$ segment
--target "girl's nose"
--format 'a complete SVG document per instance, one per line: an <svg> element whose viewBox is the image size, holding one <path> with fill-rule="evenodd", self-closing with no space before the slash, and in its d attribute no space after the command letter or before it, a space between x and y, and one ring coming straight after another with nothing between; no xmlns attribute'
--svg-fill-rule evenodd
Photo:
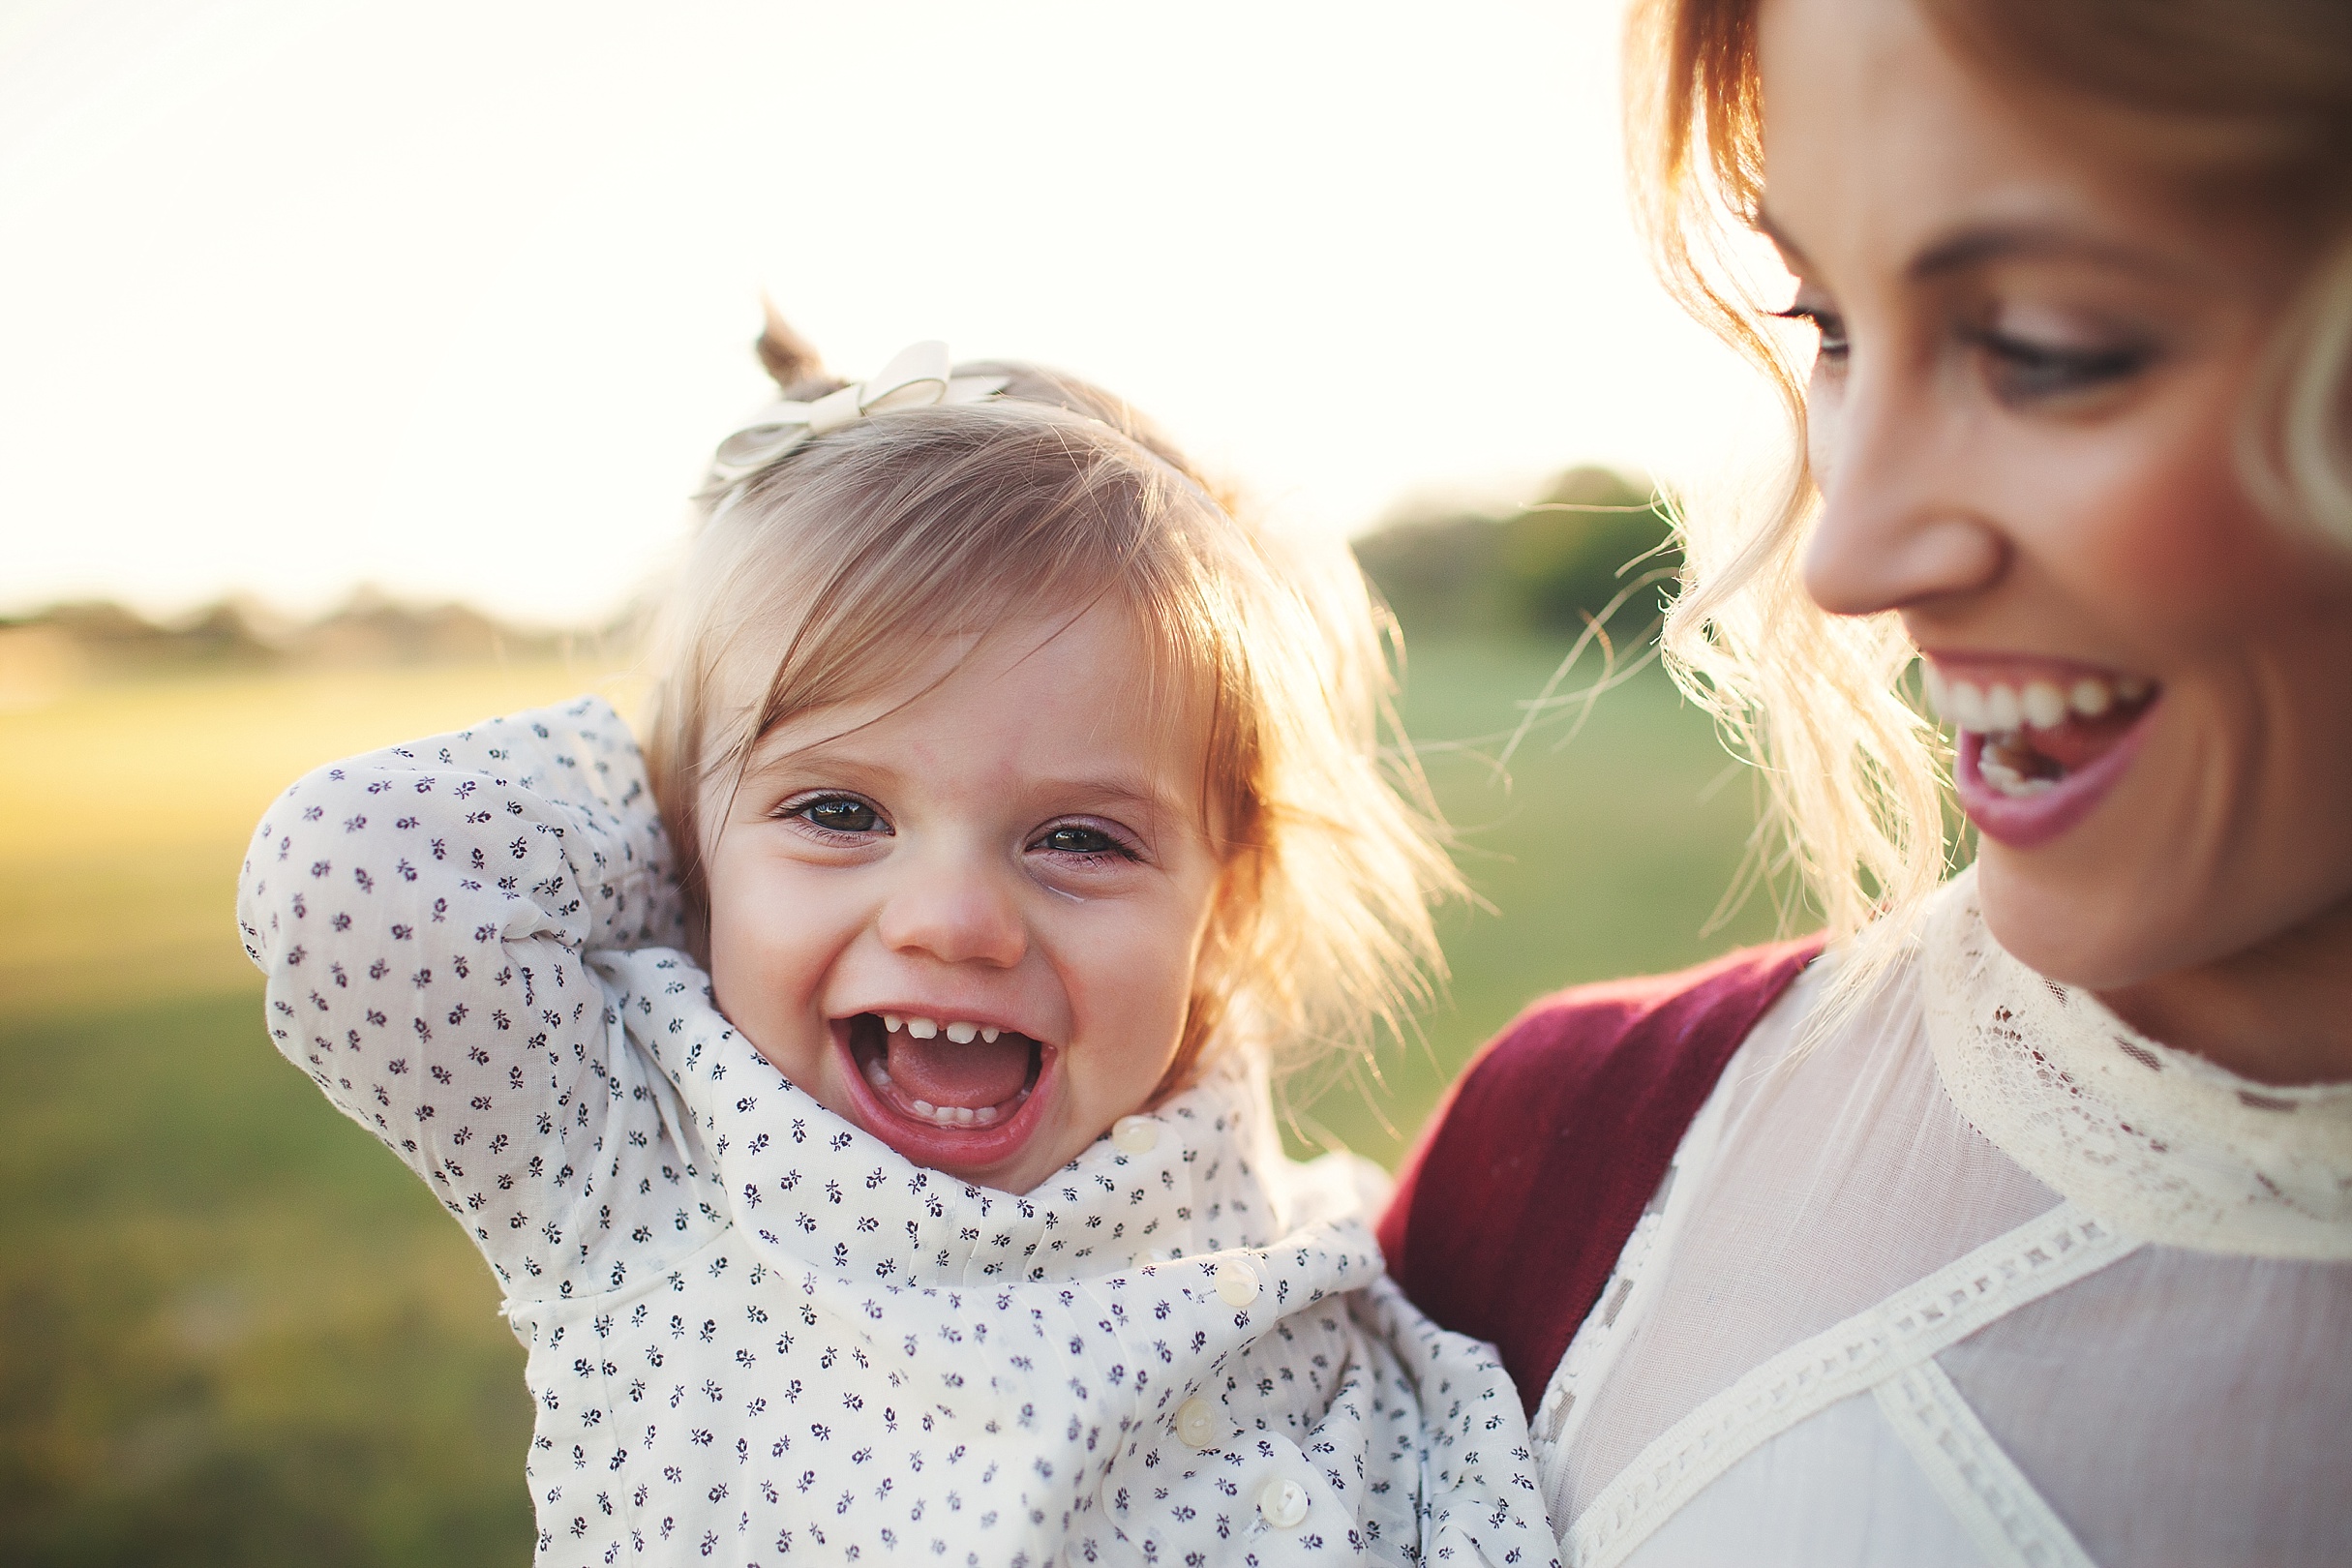
<svg viewBox="0 0 2352 1568"><path fill-rule="evenodd" d="M1908 390L1857 368L1845 386L1830 398L1817 398L1810 412L1812 465L1824 500L1802 561L1806 588L1823 608L1837 615L1869 615L1983 589L1999 580L2008 562L2008 541L1980 506L1976 487L1985 469L1972 465L1965 410L1941 408L1937 386Z"/></svg>
<svg viewBox="0 0 2352 1568"><path fill-rule="evenodd" d="M892 952L927 956L949 964L976 963L997 968L1011 968L1026 954L1027 929L1011 889L989 868L968 862L947 863L935 859L909 868L910 876L883 904L877 933Z"/></svg>

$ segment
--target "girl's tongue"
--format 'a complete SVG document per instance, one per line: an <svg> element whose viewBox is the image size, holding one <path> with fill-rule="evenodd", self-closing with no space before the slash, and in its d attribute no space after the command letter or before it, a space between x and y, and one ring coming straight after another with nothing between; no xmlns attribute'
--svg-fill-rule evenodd
<svg viewBox="0 0 2352 1568"><path fill-rule="evenodd" d="M1027 1037L1008 1032L993 1041L978 1040L956 1044L942 1034L923 1040L903 1029L885 1036L885 1066L892 1086L906 1097L937 1106L977 1108L999 1105L1013 1099L1028 1081L1033 1042Z"/></svg>

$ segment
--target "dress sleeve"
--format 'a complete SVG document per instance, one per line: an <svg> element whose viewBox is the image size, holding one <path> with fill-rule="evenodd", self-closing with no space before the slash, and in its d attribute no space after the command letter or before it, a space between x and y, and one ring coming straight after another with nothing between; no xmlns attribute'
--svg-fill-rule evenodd
<svg viewBox="0 0 2352 1568"><path fill-rule="evenodd" d="M591 950L677 945L682 936L668 846L634 740L610 705L592 698L357 757L315 771L283 793L258 827L243 867L238 912L247 952L267 977L266 1018L277 1048L417 1173L475 1239L503 1282L599 1267L598 1246L615 1232L606 1194L616 1187L678 1187L681 1229L691 1172L649 1077L628 1060L620 1022L587 956Z"/></svg>
<svg viewBox="0 0 2352 1568"><path fill-rule="evenodd" d="M1583 986L1536 1003L1485 1048L1460 1077L1409 1158L1378 1233L1387 1266L1412 1303L1443 1328L1496 1344L1531 1415L1577 1327L1590 1310L1695 1117L1749 1031L1821 949L1815 939L1741 950L1681 974Z"/></svg>

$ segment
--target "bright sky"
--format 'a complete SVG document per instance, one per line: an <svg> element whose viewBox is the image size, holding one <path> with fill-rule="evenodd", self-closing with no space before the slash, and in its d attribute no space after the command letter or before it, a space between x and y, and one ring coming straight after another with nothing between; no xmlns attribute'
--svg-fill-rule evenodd
<svg viewBox="0 0 2352 1568"><path fill-rule="evenodd" d="M1508 497L1588 458L1694 478L1760 429L1762 390L1658 291L1625 218L1615 86L1620 0L1417 5L1196 1L1184 5L701 0L662 7L526 0L0 0L0 613L92 594L168 613L237 589L315 612L363 583L558 623L604 616L660 572L708 452L765 391L747 348L762 287L852 377L919 338L1070 368L1125 394L1303 527L1358 530L1405 494L1461 489Z"/></svg>

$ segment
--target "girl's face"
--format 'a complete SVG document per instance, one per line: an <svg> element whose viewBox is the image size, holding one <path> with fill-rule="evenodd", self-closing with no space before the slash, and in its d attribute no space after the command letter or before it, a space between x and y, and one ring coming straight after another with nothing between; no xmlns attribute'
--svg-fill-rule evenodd
<svg viewBox="0 0 2352 1568"><path fill-rule="evenodd" d="M1012 1193L1028 1191L1149 1097L1176 1054L1221 865L1203 828L1201 727L1147 700L1153 668L1129 618L1098 608L1071 621L1003 628L968 648L944 643L926 670L872 700L801 713L761 739L733 799L714 794L705 820L717 823L709 858L711 971L718 1004L731 1021L792 1082L917 1163Z"/></svg>
<svg viewBox="0 0 2352 1568"><path fill-rule="evenodd" d="M1987 919L2003 946L2052 978L2109 991L2246 951L2352 901L2352 554L2269 521L2244 489L2232 451L2245 397L2298 271L2292 248L2131 186L1996 97L1948 53L1908 0L1765 0L1760 20L1769 229L1800 283L1794 311L1822 329L1810 394L1812 463L1825 503L1804 567L1813 596L1839 614L1897 611L1924 654L1929 696L1960 732L1957 781L1962 805L1981 831L1980 884Z"/></svg>

